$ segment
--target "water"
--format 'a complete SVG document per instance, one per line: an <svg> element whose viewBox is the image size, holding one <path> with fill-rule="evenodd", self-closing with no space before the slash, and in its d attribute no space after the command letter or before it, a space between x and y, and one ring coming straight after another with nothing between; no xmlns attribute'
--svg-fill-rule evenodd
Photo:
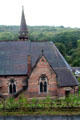
<svg viewBox="0 0 80 120"><path fill-rule="evenodd" d="M80 115L78 116L23 116L15 117L17 116L13 117L0 117L0 120L80 120Z"/></svg>

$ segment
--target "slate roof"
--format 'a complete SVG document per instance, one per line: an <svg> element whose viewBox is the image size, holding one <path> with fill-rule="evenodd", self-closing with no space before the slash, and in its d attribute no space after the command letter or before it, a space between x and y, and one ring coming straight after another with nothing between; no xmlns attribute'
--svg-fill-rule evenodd
<svg viewBox="0 0 80 120"><path fill-rule="evenodd" d="M46 57L49 63L55 71L58 76L58 79L57 79L60 86L63 85L63 86L67 85L71 86L78 85L78 83L76 79L75 79L70 71L71 68L70 67L66 61L60 53L56 47L52 42L38 42L22 41L9 41L5 42L0 42L0 75L26 75L27 73L27 56L31 54L32 66L32 68L35 64L37 60L42 53L41 54L42 49L43 49L45 57Z"/></svg>
<svg viewBox="0 0 80 120"><path fill-rule="evenodd" d="M29 42L23 41L25 42L21 41L17 41L19 42L15 41L11 42L12 41L8 42L10 41L6 42L0 42L0 75L22 75L27 73L27 56L29 53Z"/></svg>
<svg viewBox="0 0 80 120"><path fill-rule="evenodd" d="M77 80L69 69L63 68L57 68L53 70L55 71L57 76L57 80L58 86L63 87L63 86L66 87L78 85L78 81Z"/></svg>
<svg viewBox="0 0 80 120"><path fill-rule="evenodd" d="M38 57L42 54L41 51L44 50L44 54L47 59L49 63L53 68L56 67L66 67L70 69L70 66L69 65L60 53L59 51L53 43L54 42L31 42L31 52L32 60L32 64L35 65L35 63Z"/></svg>

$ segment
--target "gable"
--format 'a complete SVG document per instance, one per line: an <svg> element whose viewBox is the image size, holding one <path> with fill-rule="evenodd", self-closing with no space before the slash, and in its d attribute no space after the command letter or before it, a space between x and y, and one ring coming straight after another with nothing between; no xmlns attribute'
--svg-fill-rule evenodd
<svg viewBox="0 0 80 120"><path fill-rule="evenodd" d="M29 79L32 78L34 79L36 75L36 78L38 80L41 75L44 74L48 77L48 79L50 79L49 77L52 77L53 79L56 78L56 74L55 71L51 67L48 62L47 59L44 56L42 56L37 60L36 65L33 68L32 72L31 72L31 75L30 75ZM53 77L52 76L53 76Z"/></svg>
<svg viewBox="0 0 80 120"><path fill-rule="evenodd" d="M36 67L40 67L40 68L48 70L47 69L52 73L50 74L54 73L55 75L55 72L51 66L50 65L46 57L45 56L41 56L41 57L37 62L37 63Z"/></svg>
<svg viewBox="0 0 80 120"><path fill-rule="evenodd" d="M37 62L37 63L36 67L40 66L41 67L45 67L45 66L49 68L50 66L47 60L44 56L41 56Z"/></svg>
<svg viewBox="0 0 80 120"><path fill-rule="evenodd" d="M44 54L47 59L49 63L52 67L54 70L54 67L65 67L69 69L70 69L70 66L69 65L59 51L56 47L53 42L31 42L31 49L32 63L33 67L34 66L36 62L39 57L40 55L41 57L42 52L41 54L42 48L44 50Z"/></svg>

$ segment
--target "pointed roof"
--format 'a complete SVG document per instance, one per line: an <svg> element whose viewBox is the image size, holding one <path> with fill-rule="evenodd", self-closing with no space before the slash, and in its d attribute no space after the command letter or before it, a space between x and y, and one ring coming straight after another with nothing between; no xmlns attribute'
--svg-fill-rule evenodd
<svg viewBox="0 0 80 120"><path fill-rule="evenodd" d="M27 27L26 22L24 11L24 7L22 5L22 15L21 19L20 32L19 39L28 39L28 31Z"/></svg>

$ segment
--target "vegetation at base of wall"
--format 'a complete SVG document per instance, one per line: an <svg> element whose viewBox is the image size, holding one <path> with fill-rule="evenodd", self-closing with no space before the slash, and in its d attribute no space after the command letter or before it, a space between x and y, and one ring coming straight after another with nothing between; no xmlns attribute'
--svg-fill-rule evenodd
<svg viewBox="0 0 80 120"><path fill-rule="evenodd" d="M63 26L56 26L58 27L52 26L28 26L29 34L29 39L32 41L53 41L56 45L65 58L69 63L72 66L78 66L79 68L80 64L80 29L78 28L66 28ZM9 40L18 40L19 26L2 26L1 24L0 29L0 41Z"/></svg>
<svg viewBox="0 0 80 120"><path fill-rule="evenodd" d="M48 111L51 110L49 111L56 109L60 109L64 110L64 109L68 110L66 109L80 108L80 95L71 95L68 97L60 99L59 98L57 99L52 99L48 96L44 99L40 99L34 98L30 99L30 100L25 97L22 95L20 95L19 98L15 99L12 97L8 98L4 100L2 100L4 99L0 100L0 111L11 112L23 112L21 111L26 112L34 112L39 110L43 110L43 111L47 109Z"/></svg>
<svg viewBox="0 0 80 120"><path fill-rule="evenodd" d="M0 115L72 115L70 114L76 115L80 114L80 95L70 95L69 97L58 99L52 99L48 96L44 99L38 99L36 98L28 99L25 97L23 96L25 95L21 95L16 99L15 99L12 97L5 99L6 100L1 99L0 102Z"/></svg>

